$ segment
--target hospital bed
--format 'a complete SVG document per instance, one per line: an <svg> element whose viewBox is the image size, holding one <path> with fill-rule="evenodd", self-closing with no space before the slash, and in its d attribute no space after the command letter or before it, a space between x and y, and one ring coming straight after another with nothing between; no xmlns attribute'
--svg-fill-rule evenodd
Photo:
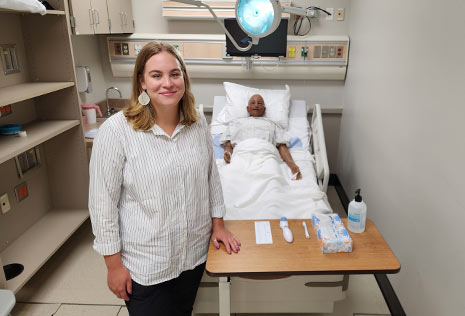
<svg viewBox="0 0 465 316"><path fill-rule="evenodd" d="M231 277L230 287L231 313L261 313L265 314L278 313L333 313L334 302L345 298L345 291L348 285L348 276L338 275L307 275L305 276L292 276L261 279L250 279L238 277ZM291 139L290 150L297 164L301 167L302 163L301 157L296 156L302 155L302 150L310 152L309 161L313 167L314 182L322 192L326 192L329 178L329 173L320 106L316 104L313 108L311 123L310 125L307 118L308 109L304 100L291 100L288 131ZM213 313L218 313L218 278L208 276L205 272L202 279L194 307L194 314ZM211 127L217 163L221 165L223 157L222 150L218 145L219 136L224 130L216 125ZM225 104L227 99L223 96L215 96L212 118L213 123ZM329 206L325 195L324 202Z"/></svg>

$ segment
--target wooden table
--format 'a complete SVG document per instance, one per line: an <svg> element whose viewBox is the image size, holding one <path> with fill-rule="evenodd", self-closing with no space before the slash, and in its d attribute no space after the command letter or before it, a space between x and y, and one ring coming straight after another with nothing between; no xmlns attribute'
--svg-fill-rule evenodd
<svg viewBox="0 0 465 316"><path fill-rule="evenodd" d="M233 232L240 240L242 245L239 253L229 255L222 244L220 250L215 249L212 243L210 244L206 266L206 270L208 275L219 277L219 296L220 316L230 315L229 276L255 277L260 276L285 275L326 274L375 274L379 273L392 274L400 271L400 264L388 245L371 220L367 219L366 232L359 234L349 232L353 242L353 253L341 253L323 254L318 244L317 238L310 220L305 220L310 235L310 239L305 238L302 220L288 220L294 239L292 243L287 243L284 239L279 224L279 220L269 220L274 244L263 244L257 245L255 241L255 233L254 220L225 221L226 228ZM347 228L347 218L342 220Z"/></svg>

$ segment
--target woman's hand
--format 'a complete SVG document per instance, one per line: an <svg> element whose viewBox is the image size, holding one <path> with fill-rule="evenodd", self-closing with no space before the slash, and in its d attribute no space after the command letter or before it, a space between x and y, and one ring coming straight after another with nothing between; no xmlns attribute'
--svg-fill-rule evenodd
<svg viewBox="0 0 465 316"><path fill-rule="evenodd" d="M237 253L240 249L241 244L238 238L234 235L228 230L224 226L224 222L222 218L213 218L213 230L211 238L214 245L216 249L220 248L219 242L221 241L225 245L227 253L231 255L231 251Z"/></svg>
<svg viewBox="0 0 465 316"><path fill-rule="evenodd" d="M294 163L295 164L290 167L293 177L295 174L295 179L298 180L302 179L302 175L300 171L300 168Z"/></svg>
<svg viewBox="0 0 465 316"><path fill-rule="evenodd" d="M126 301L129 301L128 293L132 295L132 282L130 274L127 268L121 263L120 253L108 256L105 256L105 260L107 267L108 271L107 276L107 283L109 288L117 297Z"/></svg>

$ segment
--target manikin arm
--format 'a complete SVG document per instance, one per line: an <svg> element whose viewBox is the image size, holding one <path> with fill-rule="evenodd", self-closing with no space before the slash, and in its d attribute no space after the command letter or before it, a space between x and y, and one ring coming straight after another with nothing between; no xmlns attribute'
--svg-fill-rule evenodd
<svg viewBox="0 0 465 316"><path fill-rule="evenodd" d="M299 167L297 165L294 161L290 153L286 144L279 144L278 146L278 150L283 160L288 166L290 168L293 175L296 175L296 179L299 180L302 178Z"/></svg>

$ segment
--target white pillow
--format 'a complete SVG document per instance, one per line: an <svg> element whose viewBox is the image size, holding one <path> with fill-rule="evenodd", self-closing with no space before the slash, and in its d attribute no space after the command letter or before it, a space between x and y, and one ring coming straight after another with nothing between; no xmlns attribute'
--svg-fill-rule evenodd
<svg viewBox="0 0 465 316"><path fill-rule="evenodd" d="M246 107L251 96L255 94L260 94L263 98L265 103L266 109L264 116L268 118L281 126L283 128L287 130L290 101L290 93L289 86L285 84L285 90L259 89L249 87L229 82L224 82L224 86L226 93L226 105L221 111L216 119L218 123L228 124L233 119L249 116Z"/></svg>
<svg viewBox="0 0 465 316"><path fill-rule="evenodd" d="M41 15L45 15L46 13L46 9L44 5L40 2L36 0L0 0L0 8L20 11L24 11L34 13L40 13Z"/></svg>

